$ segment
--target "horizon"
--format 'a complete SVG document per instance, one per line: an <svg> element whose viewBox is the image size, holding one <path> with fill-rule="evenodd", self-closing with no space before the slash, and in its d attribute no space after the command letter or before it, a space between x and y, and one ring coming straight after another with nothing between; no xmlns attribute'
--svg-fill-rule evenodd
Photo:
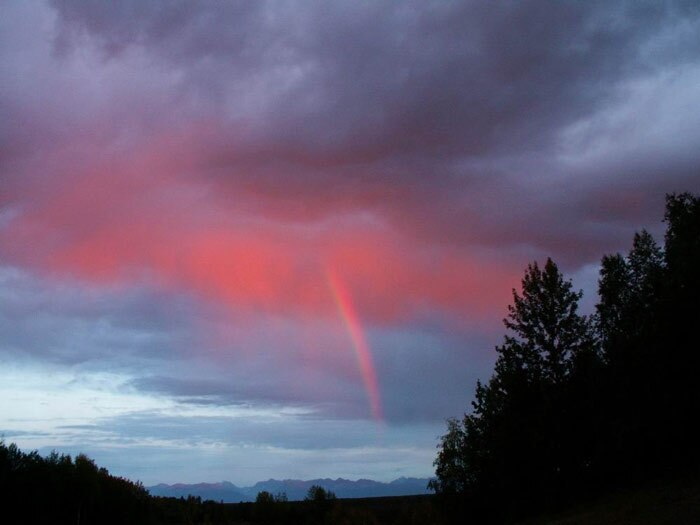
<svg viewBox="0 0 700 525"><path fill-rule="evenodd" d="M285 482L292 481L312 482L317 481L332 481L336 482L341 481L355 482L364 481L371 481L376 482L376 480L365 478L349 479L340 477L334 478L325 477L325 478L302 479L292 478L271 478L264 480L260 480L252 485L240 485L230 480L210 481L203 481L196 483L175 483L171 484L161 483L151 486L162 485L172 486L183 485L214 485L228 483L240 488L250 488L262 483L273 481ZM422 478L406 477L402 476L388 482L377 482L387 484L402 480L416 480L431 479L429 478Z"/></svg>
<svg viewBox="0 0 700 525"><path fill-rule="evenodd" d="M158 0L88 4L71 0L7 2L0 23L0 106L5 117L0 125L0 364L0 437L27 450L87 455L112 473L150 486L236 477L238 487L269 479L368 479L386 483L399 478L430 478L445 420L468 411L477 379L488 380L505 330L502 323L527 264L551 257L584 294L580 310L593 313L601 256L628 250L633 233L643 228L661 240L665 193L700 192L700 8L673 1L644 6L598 2L553 5L531 2L495 7L474 2L336 3L282 2L172 4Z"/></svg>
<svg viewBox="0 0 700 525"><path fill-rule="evenodd" d="M151 495L164 497L199 496L204 500L209 499L233 503L241 501L254 501L261 492L272 494L284 494L289 501L301 501L307 497L309 489L319 486L331 492L339 498L395 497L402 496L429 495L433 493L428 487L429 478L400 478L388 483L384 483L366 479L350 480L342 478L333 479L327 478L305 480L293 479L280 480L272 479L258 482L250 486L241 486L228 481L209 483L181 484L161 484L145 487Z"/></svg>

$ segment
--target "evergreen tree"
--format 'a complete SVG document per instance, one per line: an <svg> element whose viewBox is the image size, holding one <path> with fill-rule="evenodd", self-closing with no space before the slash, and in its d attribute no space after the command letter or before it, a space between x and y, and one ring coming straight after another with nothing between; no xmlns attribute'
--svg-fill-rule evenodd
<svg viewBox="0 0 700 525"><path fill-rule="evenodd" d="M504 345L498 348L499 356L496 366L496 377L506 377L512 373L523 374L528 382L544 381L552 385L562 384L572 371L575 355L592 350L593 332L589 319L578 314L578 303L583 293L573 291L571 282L565 280L554 262L548 258L542 270L536 263L529 265L522 281L522 296L513 290L514 303L508 307L509 314L503 323L515 336L506 336Z"/></svg>
<svg viewBox="0 0 700 525"><path fill-rule="evenodd" d="M625 256L616 254L603 257L599 282L599 303L597 307L597 317L607 367L603 375L605 402L600 407L605 413L603 423L608 440L600 446L600 461L611 478L625 476L632 478L639 477L639 469L650 462L639 463L638 459L645 453L654 459L658 445L658 421L652 421L648 416L649 411L655 409L661 400L659 394L661 387L666 381L658 371L665 369L655 356L663 353L659 325L659 306L662 294L661 287L666 272L663 252L649 233L644 230L635 234L630 252Z"/></svg>
<svg viewBox="0 0 700 525"><path fill-rule="evenodd" d="M697 386L697 378L700 371L700 353L697 349L697 328L700 324L700 309L697 304L700 297L700 197L684 193L667 196L665 220L667 227L665 238L665 257L667 271L663 279L662 301L659 308L660 328L663 340L656 361L662 364L665 383L659 395L664 406L659 407L664 418L661 423L665 428L665 435L662 444L666 449L673 469L680 468L697 469L700 465L700 433L697 429L696 421L700 408L700 392Z"/></svg>
<svg viewBox="0 0 700 525"><path fill-rule="evenodd" d="M431 485L438 493L456 492L469 493L485 502L494 497L517 499L521 507L559 499L561 489L581 472L575 468L584 461L572 460L566 441L577 438L572 425L580 426L581 414L574 418L569 415L573 381L597 359L596 344L590 320L578 314L578 302L582 293L573 291L571 282L565 280L554 262L549 258L542 269L535 263L529 265L522 281L522 292L513 291L513 304L504 323L510 332L497 349L498 355L494 374L486 386L478 382L472 412L461 421L451 420L439 446L440 451L435 462L437 478Z"/></svg>
<svg viewBox="0 0 700 525"><path fill-rule="evenodd" d="M696 474L700 463L700 432L695 421L700 410L700 390L696 387L700 361L695 332L700 320L700 198L686 193L667 196L665 221L668 225L663 250L646 230L635 234L630 253L607 255L602 259L595 324L577 312L581 292L575 292L550 259L541 270L535 262L527 267L520 292L513 291L513 303L504 322L509 331L500 347L493 375L486 385L478 382L472 409L462 420L448 420L448 431L442 438L435 463L437 478L429 485L440 494L460 494L469 498L469 507L491 504L484 516L494 516L510 507L520 513L567 501L567 494L581 495L584 490L604 490L609 484L636 483L660 475Z"/></svg>
<svg viewBox="0 0 700 525"><path fill-rule="evenodd" d="M599 302L596 306L598 329L605 358L609 360L611 356L611 350L618 344L620 339L626 332L624 325L626 321L626 307L630 303L631 287L631 271L626 258L619 253L604 256L601 262L600 277L598 284Z"/></svg>

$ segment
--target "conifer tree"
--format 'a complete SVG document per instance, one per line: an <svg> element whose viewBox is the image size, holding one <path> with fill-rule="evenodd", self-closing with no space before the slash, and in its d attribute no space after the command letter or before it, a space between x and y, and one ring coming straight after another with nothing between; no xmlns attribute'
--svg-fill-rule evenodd
<svg viewBox="0 0 700 525"><path fill-rule="evenodd" d="M542 269L536 262L529 265L523 278L521 292L513 290L513 300L504 323L509 330L502 345L497 347L498 357L493 375L487 384L478 383L472 410L462 421L451 420L439 446L440 451L435 462L437 478L431 485L437 492L447 493L454 492L471 493L485 501L496 496L531 501L535 498L556 498L555 493L547 494L547 490L567 477L573 477L571 462L566 457L567 441L572 435L570 424L573 419L565 415L571 394L570 379L580 373L579 367L597 356L591 321L577 312L581 292L573 291L571 282L564 279L555 263L549 258Z"/></svg>

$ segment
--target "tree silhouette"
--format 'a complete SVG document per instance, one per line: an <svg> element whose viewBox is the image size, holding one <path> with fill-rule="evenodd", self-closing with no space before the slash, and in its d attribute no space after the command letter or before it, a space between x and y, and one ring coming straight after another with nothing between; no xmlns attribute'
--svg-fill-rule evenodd
<svg viewBox="0 0 700 525"><path fill-rule="evenodd" d="M308 490L305 500L315 502L324 502L337 499L335 493L329 490L324 489L322 486L316 485L312 485Z"/></svg>
<svg viewBox="0 0 700 525"><path fill-rule="evenodd" d="M496 379L504 379L514 375L522 376L528 382L544 382L556 385L563 383L572 371L575 356L582 352L590 352L594 341L592 327L588 319L576 313L582 292L573 292L571 281L565 281L557 266L551 259L547 259L544 268L540 269L536 262L528 266L522 282L522 295L513 290L514 304L508 307L509 314L503 323L515 336L506 336L504 344L497 349L499 356L496 366Z"/></svg>
<svg viewBox="0 0 700 525"><path fill-rule="evenodd" d="M700 322L700 198L687 193L667 196L665 220L667 228L663 250L645 229L634 235L630 253L605 255L600 263L599 297L594 320L577 314L581 292L575 292L550 259L541 269L535 262L527 267L520 292L513 291L513 303L504 322L509 332L496 350L498 355L493 375L485 385L478 381L471 411L460 421L450 418L435 461L437 478L429 484L438 494L458 494L469 500L469 508L485 508L487 516L521 514L545 506L554 506L619 483L637 483L650 477L696 473L700 463L700 435L695 419L700 410L700 389L695 387L700 363L696 332Z"/></svg>
<svg viewBox="0 0 700 525"><path fill-rule="evenodd" d="M112 476L103 468L98 468L92 460L83 454L78 455L74 462L69 455L60 455L54 452L43 459L36 450L25 454L14 444L6 445L0 439L0 501L8 514L20 515L24 523L74 523L87 524L148 523L150 519L150 503L148 494L141 484Z"/></svg>
<svg viewBox="0 0 700 525"><path fill-rule="evenodd" d="M567 439L575 439L574 420L568 413L575 378L596 363L598 357L592 322L586 317L578 314L578 302L582 294L572 290L572 284L565 280L554 262L549 258L542 269L536 262L529 265L522 281L522 292L513 291L513 302L503 323L510 332L496 349L498 356L493 376L486 385L478 382L471 412L461 422L449 420L447 433L443 436L435 463L437 478L430 486L440 493L469 493L483 502L495 497L516 499L527 505L559 497L546 491L563 486L581 472L577 469L585 460L571 460L564 449Z"/></svg>
<svg viewBox="0 0 700 525"><path fill-rule="evenodd" d="M700 297L700 198L687 193L667 196L665 220L667 227L665 238L665 255L666 267L660 292L658 329L659 337L655 339L658 351L654 358L663 368L658 371L665 381L656 406L664 418L659 422L664 428L658 443L668 461L662 463L662 468L674 470L680 468L695 472L700 465L700 450L697 444L700 440L700 434L694 421L700 411L700 393L697 387L697 375L700 368L700 354L697 350L697 330L700 325L700 309L697 304Z"/></svg>
<svg viewBox="0 0 700 525"><path fill-rule="evenodd" d="M700 288L697 281L700 270L700 208L698 198L687 194L667 195L665 221L667 225L664 249L660 248L646 230L635 234L631 250L626 256L616 254L603 257L599 286L598 323L600 328L606 362L604 390L607 402L601 409L607 411L605 429L610 438L601 454L602 462L608 466L606 477L636 479L678 470L682 464L693 465L698 463L697 441L700 437L689 415L698 412L700 405L697 390L692 386L700 363L692 344L695 328L700 320L697 305Z"/></svg>

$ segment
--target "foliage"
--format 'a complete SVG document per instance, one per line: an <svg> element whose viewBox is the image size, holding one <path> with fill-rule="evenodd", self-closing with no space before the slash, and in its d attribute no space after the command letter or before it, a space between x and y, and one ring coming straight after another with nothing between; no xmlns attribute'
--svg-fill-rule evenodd
<svg viewBox="0 0 700 525"><path fill-rule="evenodd" d="M581 292L575 292L549 258L542 269L535 262L527 267L520 292L513 290L513 302L504 323L509 332L496 350L498 355L493 375L485 385L478 381L471 411L460 420L449 419L435 462L437 479L429 485L440 495L458 494L469 501L473 512L508 519L545 507L555 507L616 482L622 483L700 467L699 436L693 420L700 410L700 395L693 385L700 361L692 343L700 315L696 300L700 295L700 199L689 194L667 196L665 247L659 247L651 234L643 230L635 235L630 253L605 255L601 263L598 305L593 319L577 314Z"/></svg>
<svg viewBox="0 0 700 525"><path fill-rule="evenodd" d="M461 422L450 420L435 463L437 478L431 485L439 493L468 493L483 503L496 496L529 505L552 497L552 492L545 489L549 486L561 490L583 474L588 457L567 457L561 444L578 439L581 421L573 421L567 413L579 384L577 377L588 374L588 370L598 359L591 320L577 312L581 292L573 292L571 283L564 280L555 263L549 258L542 269L535 263L529 265L522 283L522 292L513 291L514 302L504 323L510 332L496 350L498 354L494 374L487 384L477 383L473 409Z"/></svg>
<svg viewBox="0 0 700 525"><path fill-rule="evenodd" d="M324 488L318 485L312 485L309 489L306 497L306 501L317 502L324 502L336 499L336 495L332 491L324 489Z"/></svg>
<svg viewBox="0 0 700 525"><path fill-rule="evenodd" d="M0 440L0 493L3 499L3 507L21 510L22 522L29 523L79 523L83 524L98 523L110 524L129 523L150 523L149 495L142 485L122 478L111 476L106 469L97 467L86 455L78 455L74 460L69 456L54 452L44 458L35 451L24 453L14 444L7 445Z"/></svg>

